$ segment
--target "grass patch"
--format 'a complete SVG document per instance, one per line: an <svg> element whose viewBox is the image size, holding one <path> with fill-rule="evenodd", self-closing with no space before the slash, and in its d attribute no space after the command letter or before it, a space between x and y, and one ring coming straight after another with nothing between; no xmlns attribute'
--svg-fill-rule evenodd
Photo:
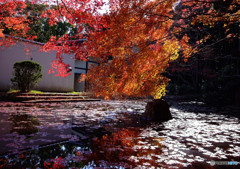
<svg viewBox="0 0 240 169"><path fill-rule="evenodd" d="M36 94L41 94L45 92L35 90L31 90L27 93ZM15 90L11 89L6 93L18 93L21 91L19 90Z"/></svg>
<svg viewBox="0 0 240 169"><path fill-rule="evenodd" d="M19 90L15 90L11 89L6 93L17 93L21 91Z"/></svg>
<svg viewBox="0 0 240 169"><path fill-rule="evenodd" d="M27 93L38 94L43 94L45 92L35 90L31 90Z"/></svg>
<svg viewBox="0 0 240 169"><path fill-rule="evenodd" d="M75 94L82 95L84 93L82 92L78 92L72 91L74 92L67 92L70 94Z"/></svg>

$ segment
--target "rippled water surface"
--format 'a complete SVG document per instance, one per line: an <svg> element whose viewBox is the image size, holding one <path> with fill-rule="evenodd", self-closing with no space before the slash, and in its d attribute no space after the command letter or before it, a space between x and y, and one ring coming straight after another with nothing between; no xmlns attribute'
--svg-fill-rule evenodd
<svg viewBox="0 0 240 169"><path fill-rule="evenodd" d="M162 123L152 123L146 122L140 117L144 110L146 105L146 101L99 101L101 102L67 103L53 103L29 104L5 102L0 102L0 168L10 168L16 166L35 168L39 167L44 168L56 167L63 168L89 168L98 166L104 168L152 168L156 167L163 168L214 168L217 166L211 166L209 161L236 161L240 162L240 126L239 119L235 116L231 116L232 112L223 112L227 115L218 114L219 112L213 108L207 108L203 109L204 105L200 104L189 107L195 109L181 109L186 106L182 104L171 106L172 120Z"/></svg>

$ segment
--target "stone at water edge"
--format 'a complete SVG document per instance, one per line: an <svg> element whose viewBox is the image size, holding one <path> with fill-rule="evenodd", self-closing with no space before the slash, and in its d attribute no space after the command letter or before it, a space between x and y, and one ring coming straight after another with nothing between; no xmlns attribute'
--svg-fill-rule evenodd
<svg viewBox="0 0 240 169"><path fill-rule="evenodd" d="M143 115L147 120L162 122L167 121L173 118L172 117L172 116L169 109L169 105L165 100L161 99L155 99L152 101L147 103L145 111Z"/></svg>

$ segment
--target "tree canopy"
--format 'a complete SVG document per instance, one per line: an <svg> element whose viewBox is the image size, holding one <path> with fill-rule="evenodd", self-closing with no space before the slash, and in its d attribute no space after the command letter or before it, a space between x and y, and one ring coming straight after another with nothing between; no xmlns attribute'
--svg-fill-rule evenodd
<svg viewBox="0 0 240 169"><path fill-rule="evenodd" d="M186 62L188 58L196 53L203 48L202 44L207 41L210 43L217 43L220 39L212 37L213 33L209 33L211 29L222 22L225 34L221 38L230 38L239 36L239 16L240 12L239 8L240 2L237 0L223 1L225 0L177 0L109 0L107 5L109 9L106 13L101 14L99 10L104 8L104 3L100 0L56 0L54 4L49 4L45 1L47 6L41 14L40 18L45 18L49 25L57 27L61 23L66 23L76 30L73 35L66 31L60 36L52 35L48 42L43 46L44 50L57 50L56 64L64 64L60 54L65 53L75 53L76 59L87 60L90 56L100 64L90 70L86 76L82 76L82 80L86 77L96 95L108 98L116 97L120 98L125 97L153 96L155 98L159 98L166 93L166 87L169 80L165 75L166 70L172 62L178 58L182 59ZM1 20L0 29L2 30L6 28L14 30L14 35L30 39L39 39L39 35L31 29L32 19L31 21L32 14L24 12L27 6L25 2L21 1L10 1L2 0L0 11L0 16ZM76 41L82 38L88 39L82 44L77 44ZM67 71L59 71L61 76L65 76ZM6 44L6 38L2 39L1 44ZM0 36L4 37L1 30ZM32 4L37 3L32 0Z"/></svg>

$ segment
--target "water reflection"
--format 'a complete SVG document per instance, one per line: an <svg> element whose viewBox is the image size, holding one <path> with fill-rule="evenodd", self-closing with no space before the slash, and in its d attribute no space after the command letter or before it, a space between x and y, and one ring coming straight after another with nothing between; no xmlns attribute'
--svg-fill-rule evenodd
<svg viewBox="0 0 240 169"><path fill-rule="evenodd" d="M4 157L0 159L0 168L16 168L21 166L21 168L60 168L73 167L82 168L84 165L84 163L81 163L81 159L76 155L78 151L82 147L77 147L77 146L69 142L67 143L62 143L51 146L42 147L34 150L32 151L26 151L16 155L12 155L4 156Z"/></svg>
<svg viewBox="0 0 240 169"><path fill-rule="evenodd" d="M17 150L15 155L8 155L0 158L0 168L16 168L16 166L23 165L23 168L83 168L91 167L110 168L152 168L156 167L169 168L220 168L209 164L211 160L220 161L240 161L240 124L238 118L211 113L203 109L201 104L201 110L207 113L199 113L197 107L192 108L192 111L182 110L178 107L172 107L171 112L174 118L168 122L147 124L142 122L140 116L144 111L146 102L124 101L103 101L96 103L92 103L44 104L30 105L9 103L0 105L0 144L3 145L0 149L0 153L11 148ZM12 116L16 111L21 112L23 116ZM20 149L29 147L35 150L19 151ZM65 139L66 143L57 143L52 145L53 142L61 142L61 139ZM34 135L34 138L28 139L27 135ZM28 127L32 130L19 130ZM39 129L36 133L34 128ZM230 166L225 166L225 168L230 168Z"/></svg>
<svg viewBox="0 0 240 169"><path fill-rule="evenodd" d="M12 114L9 119L12 123L12 126L11 133L13 132L17 132L18 134L25 135L34 134L34 133L38 132L38 130L37 126L41 125L40 124L39 120L36 117L28 115L29 114Z"/></svg>
<svg viewBox="0 0 240 169"><path fill-rule="evenodd" d="M155 162L153 154L159 154L162 152L161 149L162 147L160 143L162 139L156 138L157 139L145 137L142 136L142 129L138 128L130 128L128 129L122 129L116 133L112 133L112 135L106 135L99 139L95 139L93 143L93 149L92 147L93 152L90 157L94 162L98 166L121 166L126 168L130 168L132 167L149 165L152 166L157 166L156 162Z"/></svg>
<svg viewBox="0 0 240 169"><path fill-rule="evenodd" d="M92 144L88 147L77 146L75 143L69 142L57 144L50 146L41 147L32 151L26 151L16 155L10 155L0 159L0 166L3 168L10 168L13 166L20 166L26 168L38 168L36 167L45 168L61 168L72 167L83 168L87 166L90 167L96 167L107 168L111 167L124 168L131 168L139 166L158 166L156 159L152 154L160 154L162 146L161 144L162 138L153 138L145 137L144 134L143 129L137 128L130 128L128 129L122 129L110 135L105 135L100 138L95 137Z"/></svg>

